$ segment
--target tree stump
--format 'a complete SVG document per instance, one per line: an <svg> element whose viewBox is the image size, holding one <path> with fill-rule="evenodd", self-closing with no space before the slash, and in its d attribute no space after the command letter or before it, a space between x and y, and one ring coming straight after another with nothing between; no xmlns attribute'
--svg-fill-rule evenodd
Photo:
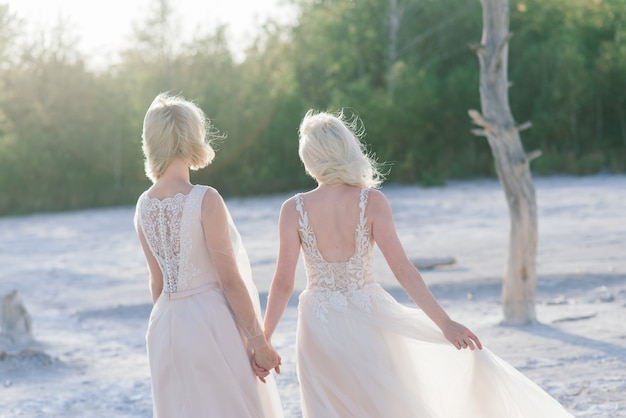
<svg viewBox="0 0 626 418"><path fill-rule="evenodd" d="M12 292L4 296L2 301L2 305L0 313L0 328L3 338L7 340L12 344L24 344L32 341L32 322L31 317L22 300L17 290L13 290Z"/></svg>

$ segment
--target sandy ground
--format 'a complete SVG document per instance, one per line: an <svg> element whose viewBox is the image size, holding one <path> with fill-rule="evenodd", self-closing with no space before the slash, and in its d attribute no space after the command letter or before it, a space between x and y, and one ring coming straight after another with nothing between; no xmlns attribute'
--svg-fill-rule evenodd
<svg viewBox="0 0 626 418"><path fill-rule="evenodd" d="M444 187L384 186L392 207L401 239L409 256L419 258L452 256L456 265L422 272L430 287L451 316L471 327L488 347L540 385L578 417L626 417L626 176L603 175L587 177L552 177L535 179L539 209L539 243L537 300L538 324L524 327L501 326L500 290L508 240L508 213L500 185L494 180L452 182ZM150 381L143 339L151 306L147 285L147 270L132 225L133 207L124 207L51 214L0 218L0 296L17 288L32 317L35 342L22 346L0 338L0 417L151 417ZM264 299L269 286L277 249L277 217L281 202L291 194L226 200L250 254L254 276ZM273 340L283 359L283 373L277 377L286 417L300 417L298 386L295 371L296 293ZM399 301L410 304L377 253L377 278ZM296 287L302 289L306 281L300 264Z"/></svg>

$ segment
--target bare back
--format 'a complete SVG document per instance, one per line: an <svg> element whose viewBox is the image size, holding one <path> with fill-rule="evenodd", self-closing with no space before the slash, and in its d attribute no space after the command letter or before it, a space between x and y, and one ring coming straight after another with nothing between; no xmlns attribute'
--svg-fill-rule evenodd
<svg viewBox="0 0 626 418"><path fill-rule="evenodd" d="M324 259L329 262L340 262L348 260L356 251L355 229L359 222L359 199L360 187L340 186L338 187L321 187L307 193L303 194L304 203L311 227L315 232L318 249Z"/></svg>

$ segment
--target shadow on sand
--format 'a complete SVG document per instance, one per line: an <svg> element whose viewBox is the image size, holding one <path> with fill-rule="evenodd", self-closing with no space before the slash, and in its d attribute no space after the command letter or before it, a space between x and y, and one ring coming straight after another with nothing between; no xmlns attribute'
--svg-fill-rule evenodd
<svg viewBox="0 0 626 418"><path fill-rule="evenodd" d="M537 323L530 325L512 327L517 330L523 332L544 338L559 341L569 345L573 345L584 348L597 351L603 353L605 356L619 359L621 361L626 363L626 347L611 343L590 338L583 336L570 333L542 323Z"/></svg>

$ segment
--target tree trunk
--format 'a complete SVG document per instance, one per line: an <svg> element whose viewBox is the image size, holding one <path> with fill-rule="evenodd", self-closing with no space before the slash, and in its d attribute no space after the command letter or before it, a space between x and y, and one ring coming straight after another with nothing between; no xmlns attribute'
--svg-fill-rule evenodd
<svg viewBox="0 0 626 418"><path fill-rule="evenodd" d="M390 0L389 32L388 35L388 72L387 76L388 90L389 94L393 94L396 82L395 75L395 65L398 59L397 40L401 17L403 12L402 8L397 5L397 0Z"/></svg>
<svg viewBox="0 0 626 418"><path fill-rule="evenodd" d="M472 46L478 56L480 64L480 93L482 114L475 110L470 110L469 114L473 121L482 128L472 132L486 137L494 156L496 172L504 190L510 213L510 230L508 254L503 281L502 298L504 318L504 324L524 324L536 321L535 304L537 236L537 216L536 197L529 166L530 161L540 155L538 151L528 154L524 151L519 132L531 126L529 122L520 125L516 124L511 113L508 97L508 45L511 35L509 31L509 9L508 0L481 0L483 11L483 30L481 44Z"/></svg>

